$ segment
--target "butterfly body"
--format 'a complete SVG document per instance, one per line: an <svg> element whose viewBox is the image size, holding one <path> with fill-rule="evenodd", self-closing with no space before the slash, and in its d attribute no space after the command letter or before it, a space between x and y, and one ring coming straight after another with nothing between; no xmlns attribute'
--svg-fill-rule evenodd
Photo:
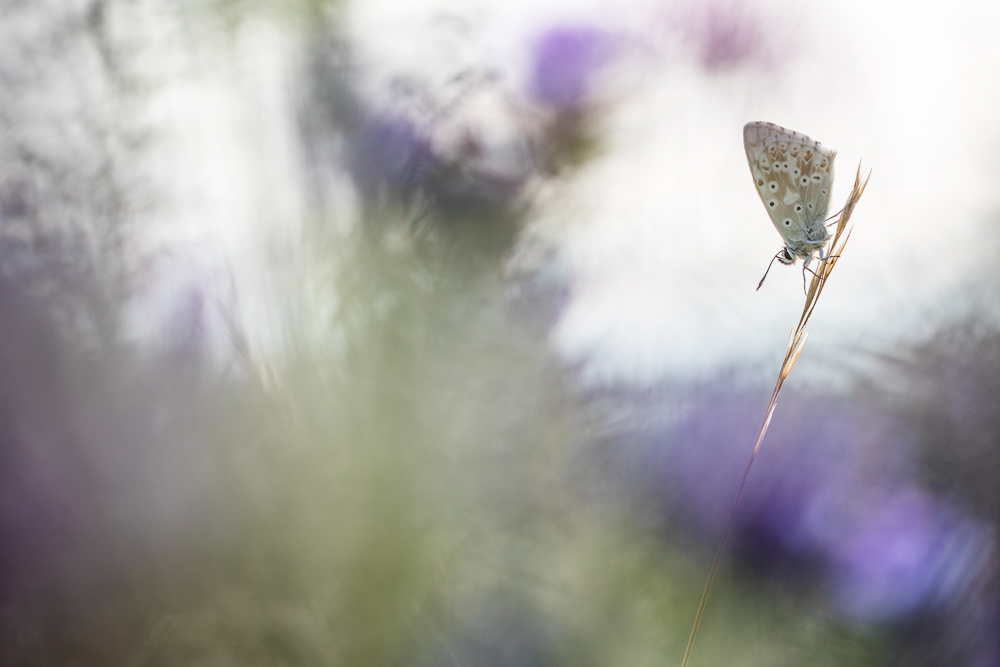
<svg viewBox="0 0 1000 667"><path fill-rule="evenodd" d="M785 242L785 247L776 257L782 264L792 264L800 257L807 267L816 251L821 254L830 235L825 224L834 175L833 164L836 153L804 135L767 122L752 122L744 126L744 144L747 158L755 186L775 227Z"/></svg>

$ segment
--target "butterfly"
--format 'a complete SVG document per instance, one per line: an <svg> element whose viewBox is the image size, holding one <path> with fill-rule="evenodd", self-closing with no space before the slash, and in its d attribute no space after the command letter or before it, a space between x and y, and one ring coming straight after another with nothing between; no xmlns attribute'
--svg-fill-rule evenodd
<svg viewBox="0 0 1000 667"><path fill-rule="evenodd" d="M783 264L790 265L800 258L804 260L803 269L807 270L816 251L823 260L823 249L830 235L825 223L825 219L831 195L836 151L824 147L818 142L804 135L768 122L751 122L744 126L744 143L746 155L756 188L775 227L786 245L774 258Z"/></svg>

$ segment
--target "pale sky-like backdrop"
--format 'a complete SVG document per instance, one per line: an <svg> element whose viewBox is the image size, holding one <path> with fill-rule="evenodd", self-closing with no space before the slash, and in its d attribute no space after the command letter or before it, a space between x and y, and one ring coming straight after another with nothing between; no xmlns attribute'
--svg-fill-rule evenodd
<svg viewBox="0 0 1000 667"><path fill-rule="evenodd" d="M591 87L600 153L578 170L538 190L523 247L542 245L569 283L569 298L551 332L552 345L592 381L648 383L667 377L696 377L743 363L776 368L802 303L802 269L776 265L759 293L754 290L770 258L783 246L752 186L742 146L742 126L763 119L803 133L838 151L831 214L848 195L859 161L873 176L855 215L853 236L814 317L804 374L859 362L863 355L918 336L930 325L991 307L1000 220L1000 166L993 158L1000 146L1000 43L995 37L1000 6L989 2L912 3L751 1L702 3L693 2L521 0L367 0L343 5L344 24L363 89L375 100L400 76L442 83L467 66L498 71L503 95L477 101L458 122L500 145L516 130L519 98L530 83L530 52L542 33L560 27L595 30L615 45ZM174 40L196 40L197 27L183 26L136 6L133 29L148 41L146 59L160 82L143 113L160 134L146 167L167 194L157 225L144 232L149 245L188 249L196 281L213 274L223 289L234 290L252 342L263 349L280 348L280 277L268 273L269 256L295 248L304 199L294 108L299 36L291 25L262 19L239 27L231 43L171 49ZM346 176L338 199L346 229L357 211Z"/></svg>

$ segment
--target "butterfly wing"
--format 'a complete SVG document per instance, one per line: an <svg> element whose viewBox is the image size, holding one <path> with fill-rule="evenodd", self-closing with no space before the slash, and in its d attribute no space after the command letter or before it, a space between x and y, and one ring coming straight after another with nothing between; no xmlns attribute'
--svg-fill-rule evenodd
<svg viewBox="0 0 1000 667"><path fill-rule="evenodd" d="M806 136L767 122L753 122L744 126L744 142L748 163L758 192L775 227L793 254L804 258L823 245L830 234L824 225L833 183L833 164L836 153Z"/></svg>

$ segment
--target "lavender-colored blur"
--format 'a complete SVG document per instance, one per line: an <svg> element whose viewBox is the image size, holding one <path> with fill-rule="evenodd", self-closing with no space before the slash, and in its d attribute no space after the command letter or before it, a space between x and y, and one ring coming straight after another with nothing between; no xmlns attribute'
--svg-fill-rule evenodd
<svg viewBox="0 0 1000 667"><path fill-rule="evenodd" d="M828 609L846 621L910 628L904 641L912 641L911 633L940 639L920 644L937 656L950 641L945 629L954 610L976 606L995 595L996 528L983 513L955 506L953 493L936 492L922 482L918 442L919 422L904 418L910 408L866 404L837 396L812 393L781 401L746 485L729 538L728 552L742 570L775 582L791 583L822 593ZM667 424L622 436L632 444L620 450L627 479L642 479L655 498L666 526L692 536L709 553L722 536L767 398L766 389L737 391L723 385L683 393L682 408L671 407L678 397L643 407L679 414ZM988 642L998 606L990 604L980 613L965 616L966 631L976 640L951 657L957 664L975 664L997 654Z"/></svg>
<svg viewBox="0 0 1000 667"><path fill-rule="evenodd" d="M829 544L837 604L853 617L864 620L877 620L903 617L923 610L939 608L951 600L960 599L984 567L994 547L987 527L963 516L919 488L904 487L863 493L865 511Z"/></svg>
<svg viewBox="0 0 1000 667"><path fill-rule="evenodd" d="M566 27L559 26L551 29L540 35L534 48L530 85L530 92L537 101L552 108L559 113L568 113L582 110L594 85L594 80L601 67L607 65L614 53L615 47L612 37L603 31L590 27Z"/></svg>
<svg viewBox="0 0 1000 667"><path fill-rule="evenodd" d="M349 162L352 173L361 187L367 190L385 186L396 189L405 190L424 184L429 179L434 160L430 140L412 123L403 117L384 116L376 114L363 114L359 125L351 135L351 141Z"/></svg>
<svg viewBox="0 0 1000 667"><path fill-rule="evenodd" d="M713 1L679 10L673 22L701 66L710 72L727 69L763 60L766 46L765 33L760 16L751 5L741 2L721 2Z"/></svg>

